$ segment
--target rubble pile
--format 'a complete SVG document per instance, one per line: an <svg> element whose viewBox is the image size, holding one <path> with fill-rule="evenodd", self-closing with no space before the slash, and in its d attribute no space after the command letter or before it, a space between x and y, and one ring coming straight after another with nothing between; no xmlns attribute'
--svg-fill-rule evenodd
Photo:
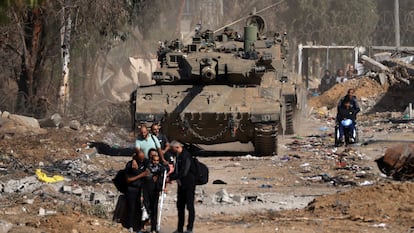
<svg viewBox="0 0 414 233"><path fill-rule="evenodd" d="M369 77L361 77L363 78L353 79L346 82L337 84L330 89L325 92L320 96L314 97L309 100L308 103L309 106L318 109L318 108L327 107L328 109L332 109L336 107L339 101L347 92L351 88L355 89L355 94L361 101L361 107L363 111L367 111L369 106L373 106L388 89L388 86L383 86L378 82L376 80Z"/></svg>
<svg viewBox="0 0 414 233"><path fill-rule="evenodd" d="M406 84L410 84L410 82L414 77L414 64L413 66L414 57L411 53L407 56L403 56L406 54L398 53L383 52L383 53L374 54L373 58L363 55L361 57L365 67L369 68L373 73L369 74L372 76L377 76L383 85L387 83L393 85L400 83Z"/></svg>
<svg viewBox="0 0 414 233"><path fill-rule="evenodd" d="M106 141L120 145L127 145L129 141L129 134L124 130L119 130L116 135L104 127L92 125L82 125L76 121L71 121L69 125L64 125L60 117L56 114L46 121L39 121L33 118L3 113L4 118L0 118L0 132L5 132L0 143L0 195L2 210L0 214L0 221L12 219L16 216L25 215L43 217L62 215L62 213L69 214L83 213L89 216L96 216L108 219L115 207L119 194L112 184L112 180L118 170L124 166L128 158L106 159L104 155L98 155L96 148L88 148L86 141ZM19 127L25 127L20 131L16 131L14 127L8 132L10 123ZM31 230L24 230L21 232L35 232ZM14 230L16 223L12 221ZM59 176L63 179L53 179ZM22 208L15 208L20 204Z"/></svg>
<svg viewBox="0 0 414 233"><path fill-rule="evenodd" d="M0 112L0 139L7 139L12 137L16 135L32 135L45 134L47 131L41 128L38 122L35 118L23 116L19 115L11 114L5 111L6 112Z"/></svg>
<svg viewBox="0 0 414 233"><path fill-rule="evenodd" d="M363 55L361 56L364 66L369 70L364 77L357 77L335 85L321 95L311 98L308 102L309 106L319 111L327 111L335 108L342 97L346 94L348 89L352 88L355 89L355 95L358 99L362 112L367 113L367 112L390 111L403 111L408 104L413 102L414 97L412 93L414 74L413 55L403 57L402 54L380 53L374 55L373 58Z"/></svg>
<svg viewBox="0 0 414 233"><path fill-rule="evenodd" d="M414 144L407 145L401 145L386 149L384 156L383 156L376 160L378 166L381 172L382 172L388 176L390 176L397 180L407 180L414 179Z"/></svg>
<svg viewBox="0 0 414 233"><path fill-rule="evenodd" d="M35 168L35 166L26 166L27 171L26 175L21 173L17 175L24 177L17 179L14 173L14 179L9 179L10 175L2 177L0 184L0 197L5 195L17 193L28 196L32 194L54 196L58 193L75 202L90 202L91 205L105 205L109 212L114 209L117 195L113 190L112 183L112 179L117 171L113 169L99 171L102 170L95 165L95 161L86 159L90 157L84 157L71 160L60 160L49 165L40 166L45 173L41 172L42 175L47 176L46 174L57 174L65 179L53 181L53 179L45 180L39 175L40 169L37 169L36 175L29 175ZM51 193L43 189L45 184L53 188Z"/></svg>

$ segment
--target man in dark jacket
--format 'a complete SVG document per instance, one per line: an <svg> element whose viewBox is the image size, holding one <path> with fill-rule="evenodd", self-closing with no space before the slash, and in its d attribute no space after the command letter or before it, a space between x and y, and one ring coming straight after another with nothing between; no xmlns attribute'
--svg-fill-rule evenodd
<svg viewBox="0 0 414 233"><path fill-rule="evenodd" d="M158 209L159 199L163 186L164 176L168 171L168 166L164 165L160 162L160 157L156 149L150 149L149 155L151 162L149 166L150 176L148 176L146 182L144 190L144 199L145 205L150 214L151 229L151 233L156 233L157 231Z"/></svg>
<svg viewBox="0 0 414 233"><path fill-rule="evenodd" d="M349 100L351 105L351 107L355 113L355 115L360 112L360 108L355 95L355 90L351 88L352 89L349 89L346 96L345 96L339 101L338 106L338 113L340 108L344 107L344 104L346 100Z"/></svg>
<svg viewBox="0 0 414 233"><path fill-rule="evenodd" d="M355 128L356 112L356 110L352 108L351 101L352 100L346 99L345 98L343 105L338 110L337 118L337 122L339 125L340 141L343 142L344 132L346 127L350 132L353 132Z"/></svg>
<svg viewBox="0 0 414 233"><path fill-rule="evenodd" d="M128 218L127 222L130 232L134 232L134 229L139 229L139 232L142 232L144 226L141 220L141 196L143 185L144 180L149 174L149 163L142 151L138 151L138 155L134 156L132 161L128 162L125 169L128 188L126 194L128 206Z"/></svg>
<svg viewBox="0 0 414 233"><path fill-rule="evenodd" d="M319 88L321 92L322 93L330 89L335 83L335 78L332 76L330 71L329 70L325 70L324 76L321 79L320 87Z"/></svg>
<svg viewBox="0 0 414 233"><path fill-rule="evenodd" d="M187 207L188 213L189 211L187 230L185 233L192 233L195 217L195 213L194 202L195 198L196 178L194 174L195 167L192 156L189 152L184 149L182 144L176 141L171 142L171 146L173 150L177 155L175 170L170 176L170 180L176 180L178 185L177 194L178 225L177 229L174 233L183 233L185 218L185 208Z"/></svg>

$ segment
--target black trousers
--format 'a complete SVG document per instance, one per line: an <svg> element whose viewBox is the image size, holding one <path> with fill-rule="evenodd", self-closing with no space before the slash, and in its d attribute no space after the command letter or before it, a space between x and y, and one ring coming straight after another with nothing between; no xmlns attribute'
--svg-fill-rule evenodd
<svg viewBox="0 0 414 233"><path fill-rule="evenodd" d="M160 192L153 190L153 191L150 202L150 211L151 231L156 231L157 229L158 211L159 198Z"/></svg>
<svg viewBox="0 0 414 233"><path fill-rule="evenodd" d="M143 224L141 220L142 211L141 210L141 196L142 188L134 187L128 187L128 189L126 193L128 209L127 226L128 228L132 227L135 230L140 230L143 226Z"/></svg>
<svg viewBox="0 0 414 233"><path fill-rule="evenodd" d="M160 193L157 189L156 184L153 180L149 180L145 183L143 192L144 194L144 205L148 212L149 212L151 225L151 231L156 231L157 222L158 214L158 209L159 197Z"/></svg>
<svg viewBox="0 0 414 233"><path fill-rule="evenodd" d="M184 187L179 186L177 192L177 199L178 221L178 225L177 229L179 232L183 232L184 225L185 221L185 208L187 208L189 216L188 217L188 222L187 229L188 231L192 231L193 229L195 217L195 210L194 206L195 196L195 185L193 185Z"/></svg>

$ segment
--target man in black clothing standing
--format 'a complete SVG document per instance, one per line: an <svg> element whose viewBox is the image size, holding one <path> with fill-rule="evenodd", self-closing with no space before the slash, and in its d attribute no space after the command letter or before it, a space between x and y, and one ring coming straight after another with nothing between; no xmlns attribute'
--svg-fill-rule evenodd
<svg viewBox="0 0 414 233"><path fill-rule="evenodd" d="M140 150L137 155L134 156L132 161L128 162L125 169L128 186L127 190L126 195L128 206L128 218L127 222L130 232L134 232L134 229L139 229L138 232L142 232L144 226L141 220L141 196L143 185L144 179L150 174L148 169L149 165L149 161L145 157L144 153Z"/></svg>
<svg viewBox="0 0 414 233"><path fill-rule="evenodd" d="M150 149L150 156L151 162L149 168L151 175L147 179L147 183L144 192L144 200L147 199L148 205L148 210L150 211L151 233L157 233L158 208L160 194L161 194L163 186L164 176L168 171L168 166L164 166L164 165L160 163L160 157L155 149Z"/></svg>
<svg viewBox="0 0 414 233"><path fill-rule="evenodd" d="M177 155L175 170L170 176L170 180L176 180L178 185L177 192L177 201L178 219L178 223L177 230L173 233L183 233L185 218L185 208L187 207L188 213L189 211L187 230L185 233L192 233L195 217L195 213L194 202L195 198L196 178L194 174L195 167L193 161L192 156L189 152L184 149L182 144L174 140L171 144L172 149Z"/></svg>

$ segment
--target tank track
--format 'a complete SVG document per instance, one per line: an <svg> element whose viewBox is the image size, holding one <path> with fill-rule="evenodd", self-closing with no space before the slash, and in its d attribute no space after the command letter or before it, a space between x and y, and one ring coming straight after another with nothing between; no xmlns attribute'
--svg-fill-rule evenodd
<svg viewBox="0 0 414 233"><path fill-rule="evenodd" d="M294 124L295 117L294 114L294 106L293 108L292 103L286 103L286 127L285 134L287 135L291 135L295 133Z"/></svg>
<svg viewBox="0 0 414 233"><path fill-rule="evenodd" d="M277 154L278 136L278 125L274 123L272 124L257 124L255 127L254 136L254 140L255 154L259 156L267 156Z"/></svg>

